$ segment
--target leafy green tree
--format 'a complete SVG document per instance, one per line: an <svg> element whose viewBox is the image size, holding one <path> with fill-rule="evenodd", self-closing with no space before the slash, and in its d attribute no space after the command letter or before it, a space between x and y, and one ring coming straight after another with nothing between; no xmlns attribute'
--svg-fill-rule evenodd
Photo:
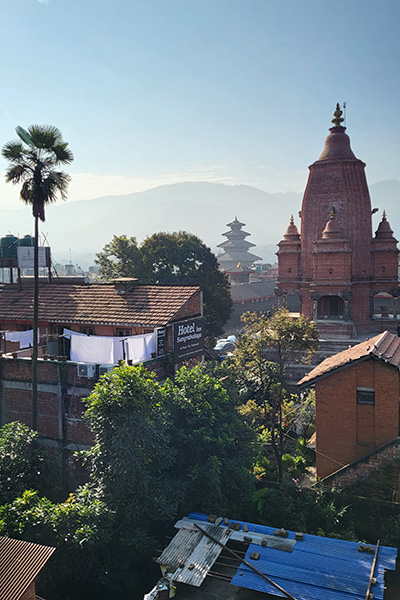
<svg viewBox="0 0 400 600"><path fill-rule="evenodd" d="M175 514L176 504L170 493L168 479L163 475L174 462L174 453L171 447L170 432L163 407L165 395L165 389L156 382L154 373L150 372L141 365L136 367L121 366L102 378L96 385L91 395L84 400L87 408L85 417L95 437L94 445L87 453L91 468L91 479L101 492L102 497L116 514L121 526L121 537L128 531L132 539L135 531L141 532L140 547L143 543L142 529L150 524Z"/></svg>
<svg viewBox="0 0 400 600"><path fill-rule="evenodd" d="M102 252L98 253L95 261L98 265L100 274L102 278L107 280L119 277L138 277L142 274L141 261L141 254L136 241L136 238L123 235L119 236L114 236L112 241L105 245Z"/></svg>
<svg viewBox="0 0 400 600"><path fill-rule="evenodd" d="M54 499L60 491L60 479L57 462L47 451L38 445L38 434L20 422L11 422L0 428L0 504L10 502L22 494L26 489L40 490L40 494L50 494Z"/></svg>
<svg viewBox="0 0 400 600"><path fill-rule="evenodd" d="M168 392L166 400L173 433L172 442L176 455L173 471L176 482L176 487L184 492L183 504L180 508L181 512L197 510L233 514L243 514L247 507L251 496L253 482L249 474L254 456L254 435L240 417L235 400L226 392L221 381L204 372L200 365L192 369L182 368L177 374L173 382L167 382L165 386Z"/></svg>
<svg viewBox="0 0 400 600"><path fill-rule="evenodd" d="M258 396L267 416L267 405L271 405L271 441L278 468L278 481L281 482L283 473L282 467L284 420L283 408L286 397L286 387L288 379L288 367L296 362L308 360L317 347L317 333L315 325L300 314L300 318L292 318L286 309L281 309L270 318L264 315L248 312L243 315L244 330L237 340L237 347L234 353L234 359L248 371L251 378L259 385L260 391ZM274 352L275 366L266 359L267 350Z"/></svg>
<svg viewBox="0 0 400 600"><path fill-rule="evenodd" d="M91 468L91 484L114 517L113 534L107 545L114 557L114 562L107 568L120 589L134 587L139 574L138 563L155 551L157 538L166 523L191 510L225 510L231 514L240 506L250 505L252 488L249 472L252 461L251 436L236 412L236 407L218 380L205 374L199 366L191 371L183 369L178 373L174 382L167 381L163 386L156 382L154 375L142 366L129 367L121 366L103 377L85 402L87 408L85 416L95 437L94 446L85 454Z"/></svg>
<svg viewBox="0 0 400 600"><path fill-rule="evenodd" d="M63 141L61 133L56 127L33 125L26 130L21 127L15 129L20 140L9 142L2 147L2 156L11 163L5 174L6 181L15 184L21 184L20 197L26 203L31 205L34 218L34 292L33 327L32 382L32 428L37 430L37 366L38 344L37 338L38 326L39 280L38 246L39 242L39 219L45 222L45 205L56 201L58 194L64 201L67 197L67 193L70 176L58 169L59 165L70 164L73 160L73 153L69 150L68 143Z"/></svg>
<svg viewBox="0 0 400 600"><path fill-rule="evenodd" d="M333 499L330 494L326 493L323 488L309 489L300 487L296 481L288 481L277 487L272 488L265 487L254 492L253 501L257 511L257 520L271 526L280 526L297 531L302 531L312 534L317 534L335 537L341 537L341 532L346 531L346 537L352 537L344 518L348 507L342 506Z"/></svg>
<svg viewBox="0 0 400 600"><path fill-rule="evenodd" d="M109 546L112 536L114 521L114 516L104 503L97 499L95 494L87 486L70 495L65 501L56 505L36 491L28 490L10 503L0 506L0 535L7 536L56 547L57 551L53 556L48 566L40 578L39 589L52 591L63 597L88 600L100 598L102 588L112 591L114 586L110 576L110 566L113 562L112 550Z"/></svg>
<svg viewBox="0 0 400 600"><path fill-rule="evenodd" d="M124 236L114 236L113 240L97 255L96 262L100 267L100 276L106 279L117 276L125 276L138 277L142 282L149 283L196 285L202 286L203 293L205 328L207 337L214 339L223 333L223 327L231 313L232 302L228 280L225 274L219 270L217 259L211 251L198 237L183 231L171 233L157 233L145 239L138 248L135 238L128 238Z"/></svg>

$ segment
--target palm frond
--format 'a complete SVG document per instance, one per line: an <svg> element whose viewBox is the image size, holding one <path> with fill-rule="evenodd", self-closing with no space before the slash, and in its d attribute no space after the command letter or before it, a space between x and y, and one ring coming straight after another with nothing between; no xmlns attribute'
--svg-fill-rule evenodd
<svg viewBox="0 0 400 600"><path fill-rule="evenodd" d="M71 179L69 175L61 171L55 170L56 165L63 163L67 164L73 161L73 155L68 147L68 143L63 141L61 133L56 127L48 126L32 125L25 131L21 126L16 129L17 133L22 141L8 142L2 149L2 156L12 163L6 172L6 182L23 183L20 193L21 199L26 203L32 205L33 215L45 221L45 204L55 202L58 195L65 201L67 197L68 185Z"/></svg>
<svg viewBox="0 0 400 600"><path fill-rule="evenodd" d="M12 162L20 162L24 160L25 156L25 151L23 146L20 142L16 141L12 141L5 144L2 149L1 153L4 158Z"/></svg>
<svg viewBox="0 0 400 600"><path fill-rule="evenodd" d="M43 149L51 149L55 145L62 142L62 135L59 129L53 126L43 125L33 125L28 128L28 132L30 137L36 148Z"/></svg>
<svg viewBox="0 0 400 600"><path fill-rule="evenodd" d="M20 126L16 126L16 132L21 140L27 145L30 146L34 146L34 144L28 132Z"/></svg>
<svg viewBox="0 0 400 600"><path fill-rule="evenodd" d="M28 167L24 165L15 165L7 169L5 176L6 182L10 182L15 184L19 183L32 175L32 170Z"/></svg>
<svg viewBox="0 0 400 600"><path fill-rule="evenodd" d="M58 193L63 201L67 199L68 185L71 180L70 176L63 172L53 172L48 175L43 183L45 190L45 195L46 197L45 202L52 202L56 201Z"/></svg>
<svg viewBox="0 0 400 600"><path fill-rule="evenodd" d="M33 202L33 183L32 179L29 179L24 182L20 192L20 196L23 201L27 204L32 204Z"/></svg>
<svg viewBox="0 0 400 600"><path fill-rule="evenodd" d="M52 150L57 158L56 163L59 164L59 163L68 164L72 162L74 158L73 154L68 147L68 143L64 142L53 146Z"/></svg>

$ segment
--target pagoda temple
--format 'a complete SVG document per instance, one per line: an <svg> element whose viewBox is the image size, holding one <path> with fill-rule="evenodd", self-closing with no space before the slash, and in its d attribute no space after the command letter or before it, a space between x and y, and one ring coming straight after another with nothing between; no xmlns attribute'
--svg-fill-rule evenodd
<svg viewBox="0 0 400 600"><path fill-rule="evenodd" d="M356 337L361 334L390 330L395 331L397 326L398 260L397 242L384 213L374 237L372 231L372 208L365 173L365 164L353 154L343 121L342 111L337 103L330 132L321 155L309 168L310 172L299 215L301 219L300 234L292 216L287 230L278 246L278 272L277 291L281 305L286 306L288 293L300 295L301 313L316 322L321 333L331 337ZM385 306L376 310L376 297L383 297Z"/></svg>
<svg viewBox="0 0 400 600"><path fill-rule="evenodd" d="M222 270L228 273L236 269L239 264L242 269L250 267L253 263L263 259L249 252L249 248L254 247L254 244L245 240L250 234L241 229L246 225L238 220L236 216L234 221L226 225L231 229L222 235L229 239L216 246L224 250L223 254L216 257Z"/></svg>

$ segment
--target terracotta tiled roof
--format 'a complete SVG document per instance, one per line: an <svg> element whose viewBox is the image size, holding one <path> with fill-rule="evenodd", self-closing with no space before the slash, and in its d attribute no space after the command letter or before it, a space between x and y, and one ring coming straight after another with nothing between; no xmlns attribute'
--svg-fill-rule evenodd
<svg viewBox="0 0 400 600"><path fill-rule="evenodd" d="M9 538L0 537L0 596L1 600L17 600L21 597L31 584L44 566L51 555L55 550L55 548Z"/></svg>
<svg viewBox="0 0 400 600"><path fill-rule="evenodd" d="M356 362L372 357L380 360L400 370L400 338L386 331L357 345L330 357L326 359L298 382L298 385L311 384L320 377L325 376L340 368L342 368Z"/></svg>
<svg viewBox="0 0 400 600"><path fill-rule="evenodd" d="M113 284L52 284L41 285L39 293L39 320L54 323L92 323L116 325L161 326L171 321L182 306L200 289L196 286L178 286L146 285L136 284L128 291L122 294L116 292ZM28 286L19 291L15 286L3 285L0 289L0 320L32 320L33 302L33 286Z"/></svg>

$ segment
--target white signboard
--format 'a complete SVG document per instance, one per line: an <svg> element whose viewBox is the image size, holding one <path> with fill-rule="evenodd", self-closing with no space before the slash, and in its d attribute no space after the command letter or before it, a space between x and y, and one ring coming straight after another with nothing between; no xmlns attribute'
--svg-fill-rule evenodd
<svg viewBox="0 0 400 600"><path fill-rule="evenodd" d="M18 268L34 268L34 246L18 246L17 248ZM46 247L39 247L38 249L39 267L47 267L46 254Z"/></svg>

